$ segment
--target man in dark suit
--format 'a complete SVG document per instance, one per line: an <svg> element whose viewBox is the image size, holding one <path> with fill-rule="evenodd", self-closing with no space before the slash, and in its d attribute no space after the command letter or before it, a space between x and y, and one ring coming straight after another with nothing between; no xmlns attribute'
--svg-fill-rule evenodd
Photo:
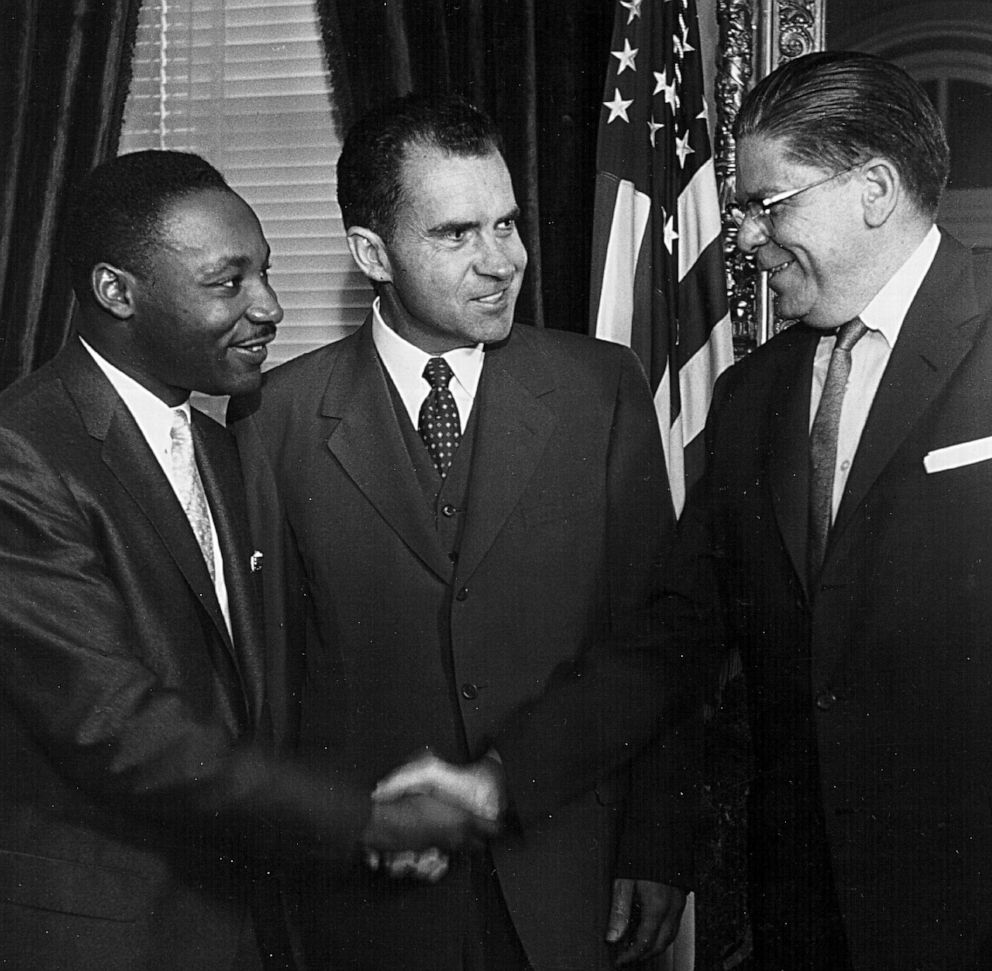
<svg viewBox="0 0 992 971"><path fill-rule="evenodd" d="M348 133L338 168L338 192L352 254L378 295L366 323L357 333L267 374L260 394L234 402L232 413L259 535L285 544L284 577L266 574L267 597L301 595L289 643L306 645L300 731L304 749L331 753L371 783L427 748L429 765L458 776L468 805L482 818L509 820L490 852L453 859L446 880L430 886L358 872L338 881L311 873L298 904L313 966L364 969L601 969L661 951L676 932L689 876L691 787L684 772L692 735L651 742L686 679L682 659L663 654L644 607L673 516L650 390L630 351L574 335L511 325L527 255L516 231L517 205L493 124L461 99L409 97L372 112ZM286 670L288 725L295 721L296 678ZM611 898L616 905L609 948L605 941ZM348 921L328 922L327 913L347 913Z"/></svg>
<svg viewBox="0 0 992 971"><path fill-rule="evenodd" d="M268 247L253 211L202 158L181 153L147 152L121 157L95 169L80 187L66 227L66 247L79 303L78 334L52 362L0 395L0 657L0 966L21 971L38 968L104 971L254 969L263 965L249 903L268 860L311 855L345 867L361 843L380 852L455 842L468 831L466 817L437 802L409 803L390 816L370 810L369 787L329 769L319 773L272 753L257 579L262 556L250 546L243 487L234 441L222 427L188 407L190 388L217 395L257 388L262 360L283 313L267 280Z"/></svg>
<svg viewBox="0 0 992 971"><path fill-rule="evenodd" d="M980 283L973 255L933 224L948 169L948 150L940 122L922 89L896 66L864 54L822 52L791 61L760 82L745 100L736 123L738 244L768 275L779 315L796 321L719 381L708 425L709 474L686 508L680 552L668 573L667 623L684 650L713 637L732 637L743 653L757 772L750 796L750 904L757 967L768 971L992 968L992 338L988 282ZM703 607L726 623L713 630L699 624Z"/></svg>

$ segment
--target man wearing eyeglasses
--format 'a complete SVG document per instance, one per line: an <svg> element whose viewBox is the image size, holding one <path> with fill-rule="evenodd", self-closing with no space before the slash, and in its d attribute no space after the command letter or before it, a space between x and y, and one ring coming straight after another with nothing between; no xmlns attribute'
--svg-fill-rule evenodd
<svg viewBox="0 0 992 971"><path fill-rule="evenodd" d="M797 322L726 374L717 387L707 430L710 468L686 510L679 556L670 571L665 607L674 636L740 648L747 680L756 770L749 803L749 900L757 967L764 971L992 968L992 343L989 287L973 254L933 224L948 169L948 150L939 120L923 92L900 68L864 54L820 53L794 60L767 77L747 96L736 123L738 244L767 273L779 315Z"/></svg>

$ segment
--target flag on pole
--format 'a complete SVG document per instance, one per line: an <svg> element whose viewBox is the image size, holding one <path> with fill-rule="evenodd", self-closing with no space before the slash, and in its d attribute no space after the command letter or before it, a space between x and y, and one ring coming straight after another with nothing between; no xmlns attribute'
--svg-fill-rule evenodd
<svg viewBox="0 0 992 971"><path fill-rule="evenodd" d="M682 512L687 490L701 473L704 458L702 435L716 377L734 361L721 236L721 217L710 141L695 0L618 0L598 139L591 289L591 328L594 336L630 346L638 355L651 381L676 511Z"/></svg>

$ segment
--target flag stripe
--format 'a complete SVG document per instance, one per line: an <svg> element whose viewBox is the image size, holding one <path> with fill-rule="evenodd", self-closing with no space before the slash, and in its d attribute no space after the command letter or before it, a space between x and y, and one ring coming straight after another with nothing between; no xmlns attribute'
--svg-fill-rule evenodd
<svg viewBox="0 0 992 971"><path fill-rule="evenodd" d="M636 191L632 183L623 179L617 183L613 212L613 217L603 269L602 294L609 295L609 299L600 302L595 334L603 339L630 346L633 315L634 278L651 207L650 198Z"/></svg>
<svg viewBox="0 0 992 971"><path fill-rule="evenodd" d="M713 242L696 263L679 287L680 313L690 319L704 319L715 312L711 308L719 305L723 310L722 316L713 320L711 325L685 329L677 351L679 367L692 358L705 343L713 338L728 355L724 365L728 367L732 360L731 327L725 301L725 279L723 273L723 259L722 242L718 239Z"/></svg>
<svg viewBox="0 0 992 971"><path fill-rule="evenodd" d="M681 416L685 443L690 442L703 432L712 395L712 385L721 372L732 363L732 347L729 342L721 339L729 327L729 314L714 330L714 336L685 364L679 368L682 411Z"/></svg>
<svg viewBox="0 0 992 971"><path fill-rule="evenodd" d="M715 240L719 240L721 236L721 223L713 162L711 158L695 174L680 194L678 200L679 250L679 282L683 279L695 264L704 250Z"/></svg>

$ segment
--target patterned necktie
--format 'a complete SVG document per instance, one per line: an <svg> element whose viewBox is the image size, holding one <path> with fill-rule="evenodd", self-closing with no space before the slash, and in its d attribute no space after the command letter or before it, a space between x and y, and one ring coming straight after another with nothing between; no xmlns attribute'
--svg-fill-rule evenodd
<svg viewBox="0 0 992 971"><path fill-rule="evenodd" d="M832 517L833 498L840 415L852 365L851 348L868 330L860 318L855 318L838 329L836 343L831 356L822 394L810 434L810 495L807 570L810 589L814 586L822 566Z"/></svg>
<svg viewBox="0 0 992 971"><path fill-rule="evenodd" d="M453 373L449 365L442 357L431 357L427 363L422 376L432 386L420 409L418 427L419 433L427 448L435 467L442 479L446 477L461 437L459 414L449 385Z"/></svg>
<svg viewBox="0 0 992 971"><path fill-rule="evenodd" d="M173 414L170 455L178 497L202 552L212 581L216 579L214 559L213 534L205 493L196 464L190 422L184 410L176 409Z"/></svg>

